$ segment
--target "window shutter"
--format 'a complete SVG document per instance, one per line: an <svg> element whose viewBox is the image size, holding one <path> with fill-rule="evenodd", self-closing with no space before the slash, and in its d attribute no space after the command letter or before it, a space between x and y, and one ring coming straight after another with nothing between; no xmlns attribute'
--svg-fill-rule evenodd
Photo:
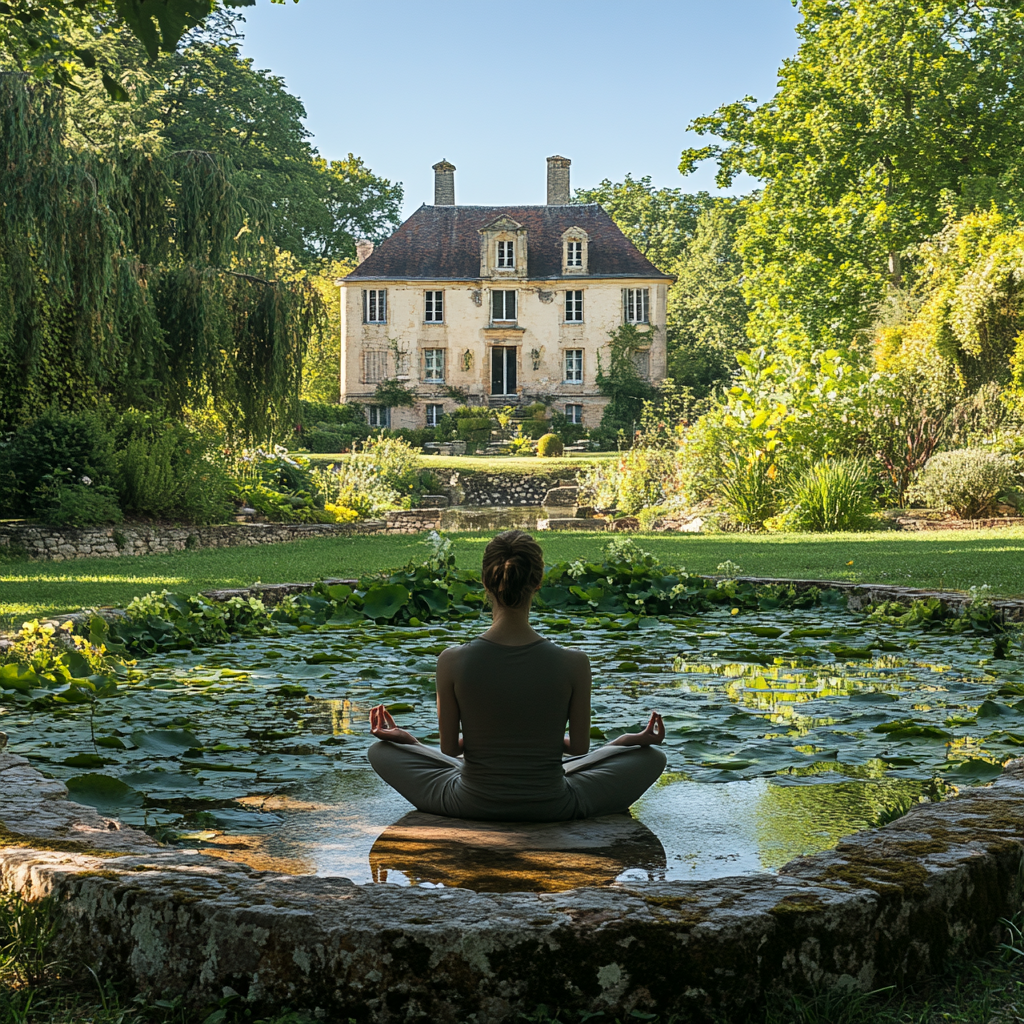
<svg viewBox="0 0 1024 1024"><path fill-rule="evenodd" d="M503 292L496 290L492 292L492 321L497 321L503 319Z"/></svg>

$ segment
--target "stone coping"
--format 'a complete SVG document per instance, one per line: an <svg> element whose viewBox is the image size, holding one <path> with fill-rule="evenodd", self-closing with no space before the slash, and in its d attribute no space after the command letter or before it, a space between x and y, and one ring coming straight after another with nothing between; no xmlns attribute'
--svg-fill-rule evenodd
<svg viewBox="0 0 1024 1024"><path fill-rule="evenodd" d="M63 950L106 974L126 979L148 997L180 997L189 1008L209 1005L233 990L256 1015L287 1005L326 1019L354 1017L371 1021L504 1021L544 1003L623 1015L633 1011L687 1014L687 1020L743 1015L771 993L837 987L865 991L919 980L940 970L950 956L982 953L998 941L1000 922L1021 907L1020 868L1024 844L1024 760L1013 762L993 785L968 791L942 804L922 804L888 826L850 836L833 851L791 861L779 874L691 882L632 883L554 893L483 894L465 890L354 884L345 878L269 874L186 850L159 847L145 835L67 800L63 783L45 779L22 758L0 751L0 879L30 900L53 894L59 900Z"/></svg>

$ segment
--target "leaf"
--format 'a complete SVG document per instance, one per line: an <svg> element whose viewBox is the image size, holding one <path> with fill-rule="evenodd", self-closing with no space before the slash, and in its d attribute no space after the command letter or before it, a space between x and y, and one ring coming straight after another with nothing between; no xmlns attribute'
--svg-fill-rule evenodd
<svg viewBox="0 0 1024 1024"><path fill-rule="evenodd" d="M116 102L126 102L130 101L130 96L126 89L119 83L107 72L103 71L101 76L103 85L107 93L112 100Z"/></svg>
<svg viewBox="0 0 1024 1024"><path fill-rule="evenodd" d="M411 712L415 710L415 706L408 703L399 702L387 705L387 710L392 713Z"/></svg>
<svg viewBox="0 0 1024 1024"><path fill-rule="evenodd" d="M201 743L191 732L180 730L160 730L146 731L138 730L131 734L132 744L147 752L169 756L176 756L189 749L201 747Z"/></svg>
<svg viewBox="0 0 1024 1024"><path fill-rule="evenodd" d="M71 767L86 768L96 768L103 767L107 762L99 755L87 753L82 753L65 758L62 763L67 766Z"/></svg>
<svg viewBox="0 0 1024 1024"><path fill-rule="evenodd" d="M1002 766L982 759L969 759L944 772L945 777L967 782L988 782L1002 775Z"/></svg>
<svg viewBox="0 0 1024 1024"><path fill-rule="evenodd" d="M112 812L122 809L142 806L144 800L143 795L119 779L100 774L88 774L66 780L70 800L93 807L102 812Z"/></svg>
<svg viewBox="0 0 1024 1024"><path fill-rule="evenodd" d="M114 736L98 737L95 742L98 746L110 749L126 750L127 748L123 741L118 737Z"/></svg>
<svg viewBox="0 0 1024 1024"><path fill-rule="evenodd" d="M989 700L987 700L982 703L977 712L977 719L991 719L1005 717L1018 717L1019 713L1017 709Z"/></svg>
<svg viewBox="0 0 1024 1024"><path fill-rule="evenodd" d="M769 638L777 638L783 635L784 630L776 627L756 626L748 626L746 631L760 637Z"/></svg>
<svg viewBox="0 0 1024 1024"><path fill-rule="evenodd" d="M370 618L390 620L410 601L410 592L403 586L398 583L370 588L364 599L363 608L364 614Z"/></svg>

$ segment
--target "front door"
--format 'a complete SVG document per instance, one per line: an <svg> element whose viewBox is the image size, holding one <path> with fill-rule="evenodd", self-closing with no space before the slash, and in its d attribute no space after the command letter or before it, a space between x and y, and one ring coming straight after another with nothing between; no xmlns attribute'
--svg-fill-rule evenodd
<svg viewBox="0 0 1024 1024"><path fill-rule="evenodd" d="M508 395L515 394L517 387L516 364L516 347L495 346L491 349L492 353L492 372L491 395Z"/></svg>

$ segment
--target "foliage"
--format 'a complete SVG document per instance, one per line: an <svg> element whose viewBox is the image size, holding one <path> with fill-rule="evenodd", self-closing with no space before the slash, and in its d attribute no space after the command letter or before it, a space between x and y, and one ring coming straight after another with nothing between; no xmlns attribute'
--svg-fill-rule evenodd
<svg viewBox="0 0 1024 1024"><path fill-rule="evenodd" d="M307 459L290 453L281 445L267 449L260 447L242 450L232 455L229 465L234 497L238 503L252 507L268 520L276 522L337 522L335 515L325 509L326 496L316 485L316 477Z"/></svg>
<svg viewBox="0 0 1024 1024"><path fill-rule="evenodd" d="M697 398L704 398L726 383L735 369L735 354L749 347L747 332L748 308L742 293L743 267L736 246L736 232L743 221L745 206L743 202L720 199L699 213L693 234L684 251L667 269L677 280L669 290L667 316L668 370L677 385L690 387Z"/></svg>
<svg viewBox="0 0 1024 1024"><path fill-rule="evenodd" d="M39 986L56 975L62 963L54 948L59 931L58 902L55 896L49 895L31 902L26 900L15 890L0 891L0 971L13 973L19 984L26 987Z"/></svg>
<svg viewBox="0 0 1024 1024"><path fill-rule="evenodd" d="M391 408L408 407L414 407L417 401L416 391L397 379L388 379L377 384L374 395L375 403Z"/></svg>
<svg viewBox="0 0 1024 1024"><path fill-rule="evenodd" d="M67 4L51 2L36 3L31 0L12 0L0 9L0 46L18 68L38 78L64 86L82 87L75 79L84 73L85 81L98 77L111 99L123 102L129 97L113 75L119 69L100 60L92 46L82 46L78 36L84 32L94 40L112 28L127 27L141 43L150 59L156 59L160 51L173 52L186 32L199 26L222 5L216 0L168 0L152 8L143 0L88 0ZM223 0L223 7L249 6L252 0Z"/></svg>
<svg viewBox="0 0 1024 1024"><path fill-rule="evenodd" d="M518 424L516 432L510 440L509 445L509 451L511 455L519 457L527 457L535 455L533 439L523 433L522 426Z"/></svg>
<svg viewBox="0 0 1024 1024"><path fill-rule="evenodd" d="M870 466L862 460L844 459L826 459L808 467L792 480L787 489L787 495L790 505L777 527L792 531L820 533L861 530L870 526L874 502L873 498L874 482Z"/></svg>
<svg viewBox="0 0 1024 1024"><path fill-rule="evenodd" d="M4 484L0 491L3 496L3 510L9 513L40 519L53 525L79 526L92 522L117 521L121 518L117 502L114 439L106 428L101 416L95 411L67 415L52 406L29 426L17 432L0 450L0 479Z"/></svg>
<svg viewBox="0 0 1024 1024"><path fill-rule="evenodd" d="M888 283L901 284L907 251L940 229L948 211L963 212L995 202L1014 208L1020 207L1020 160L1024 131L1015 113L1023 75L1024 23L1013 0L966 5L949 0L879 4L869 0L802 0L799 51L782 64L776 96L760 105L751 97L724 106L691 125L698 134L716 136L725 144L684 151L680 168L686 174L702 159L716 159L722 188L746 172L764 184L739 233L753 337L763 344L777 340L809 350L820 347L849 348L869 321Z"/></svg>
<svg viewBox="0 0 1024 1024"><path fill-rule="evenodd" d="M736 458L719 479L716 492L717 507L742 529L761 529L777 512L779 500L774 481L773 466L764 458L756 455L745 459Z"/></svg>
<svg viewBox="0 0 1024 1024"><path fill-rule="evenodd" d="M999 499L1013 490L1021 481L1014 462L1009 456L976 449L961 449L937 453L929 460L916 484L910 489L909 498L928 507L950 511L959 518L968 519L982 518L993 513Z"/></svg>
<svg viewBox="0 0 1024 1024"><path fill-rule="evenodd" d="M71 410L89 408L105 397L117 410L158 404L175 418L186 408L215 407L233 434L259 433L287 416L297 391L305 345L322 321L320 298L308 282L281 275L266 213L249 206L233 181L233 170L223 158L195 150L155 153L129 148L107 153L88 152L65 144L66 118L62 99L55 91L9 74L0 76L0 159L19 173L0 177L0 201L9 212L0 222L0 390L5 396L0 427L26 422L52 404Z"/></svg>
<svg viewBox="0 0 1024 1024"><path fill-rule="evenodd" d="M147 516L180 518L191 523L202 524L228 521L231 513L230 498L231 482L219 456L219 438L212 433L196 430L137 411L130 411L118 419L115 428L116 445L117 483L120 506L126 512Z"/></svg>
<svg viewBox="0 0 1024 1024"><path fill-rule="evenodd" d="M654 397L655 391L651 384L640 375L634 360L634 354L650 345L649 331L654 327L627 323L609 333L608 364L606 369L599 352L596 381L600 391L611 399L604 410L600 427L590 435L603 447L613 449L622 435L628 438L630 443L642 417L644 402Z"/></svg>
<svg viewBox="0 0 1024 1024"><path fill-rule="evenodd" d="M538 440L537 449L537 453L538 457L561 457L564 452L564 446L562 441L555 433L547 433Z"/></svg>
<svg viewBox="0 0 1024 1024"><path fill-rule="evenodd" d="M570 422L563 412L552 412L550 420L546 425L550 432L555 435L566 445L574 444L587 436L587 430L582 424ZM526 422L541 423L541 421L534 420Z"/></svg>

